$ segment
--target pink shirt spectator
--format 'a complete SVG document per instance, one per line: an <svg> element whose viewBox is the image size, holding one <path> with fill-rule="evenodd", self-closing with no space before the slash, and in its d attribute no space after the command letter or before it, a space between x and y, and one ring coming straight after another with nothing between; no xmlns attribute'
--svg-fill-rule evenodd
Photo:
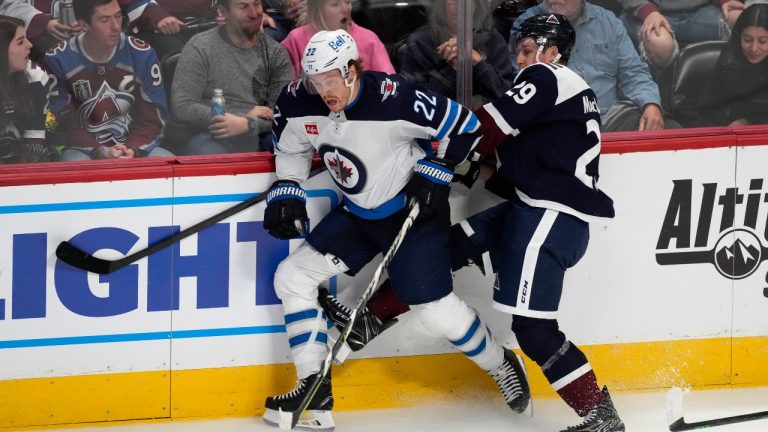
<svg viewBox="0 0 768 432"><path fill-rule="evenodd" d="M353 37L357 45L360 57L363 61L363 67L367 70L372 70L385 72L391 74L395 73L394 69L383 44L375 33L365 28L358 25L353 22L347 30L349 34ZM310 24L293 29L281 43L287 49L294 68L295 76L298 77L301 75L301 58L310 38L318 31Z"/></svg>

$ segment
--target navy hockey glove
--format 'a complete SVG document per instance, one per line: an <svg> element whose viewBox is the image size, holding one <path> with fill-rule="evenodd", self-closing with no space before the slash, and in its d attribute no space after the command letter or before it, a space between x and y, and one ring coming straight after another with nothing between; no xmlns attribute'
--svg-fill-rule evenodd
<svg viewBox="0 0 768 432"><path fill-rule="evenodd" d="M462 183L470 190L478 178L480 173L481 155L472 151L467 159L463 162L457 165L455 169L453 181Z"/></svg>
<svg viewBox="0 0 768 432"><path fill-rule="evenodd" d="M415 198L418 200L420 207L419 217L429 217L437 213L444 207L448 205L448 198L450 191L450 183L453 178L454 163L450 161L434 157L427 157L418 161L414 173L406 186L405 191L406 195L410 198Z"/></svg>
<svg viewBox="0 0 768 432"><path fill-rule="evenodd" d="M267 195L267 206L264 215L263 227L274 237L283 240L299 237L307 234L309 223L306 208L306 193L297 182L289 180L277 180L271 186Z"/></svg>

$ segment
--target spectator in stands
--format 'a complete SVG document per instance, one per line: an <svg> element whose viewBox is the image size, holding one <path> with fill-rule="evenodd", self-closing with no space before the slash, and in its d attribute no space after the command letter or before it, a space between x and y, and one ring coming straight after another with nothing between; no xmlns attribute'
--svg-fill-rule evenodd
<svg viewBox="0 0 768 432"><path fill-rule="evenodd" d="M0 15L6 15L20 19L24 21L28 39L33 43L33 52L39 58L51 47L56 45L59 41L63 40L80 31L79 25L68 26L51 14L44 13L45 9L37 8L34 0L0 0ZM45 0L50 3L53 0Z"/></svg>
<svg viewBox="0 0 768 432"><path fill-rule="evenodd" d="M47 73L41 69L32 65L29 59L32 43L27 39L23 20L0 15L0 163L56 161L59 155L44 143L45 135L45 121L50 82Z"/></svg>
<svg viewBox="0 0 768 432"><path fill-rule="evenodd" d="M731 36L717 61L713 75L704 87L699 100L702 110L702 126L728 125L733 126L768 123L768 4L753 4L743 11L735 23Z"/></svg>
<svg viewBox="0 0 768 432"><path fill-rule="evenodd" d="M458 54L456 33L457 23L457 0L437 0L433 5L429 18L429 24L413 32L400 52L400 72L409 80L452 99L456 99ZM484 0L473 0L473 48L471 54L474 99L471 107L477 107L500 97L509 89L517 71L508 48L504 40L493 27L490 13Z"/></svg>
<svg viewBox="0 0 768 432"><path fill-rule="evenodd" d="M514 20L529 8L537 5L537 0L493 0L491 3L493 7L493 18L494 26L507 43Z"/></svg>
<svg viewBox="0 0 768 432"><path fill-rule="evenodd" d="M159 145L167 117L167 101L157 57L151 47L143 41L126 35L121 32L123 14L117 0L76 0L74 4L74 13L84 32L61 43L46 53L45 65L58 82L52 96L52 110L59 118L59 127L67 132L68 142L62 153L62 160L117 159L151 156L173 156Z"/></svg>
<svg viewBox="0 0 768 432"><path fill-rule="evenodd" d="M211 0L154 0L155 2L143 13L149 18L137 23L137 36L151 45L161 60L165 55L181 50L185 44L193 35L224 23L224 18L217 13L216 2ZM282 0L261 0L265 11L269 8L269 15L264 14L263 25L264 32L275 40L280 41L286 37L288 32L292 27L292 22L283 15L285 7Z"/></svg>
<svg viewBox="0 0 768 432"><path fill-rule="evenodd" d="M672 63L679 50L679 45L683 46L695 42L727 39L729 32L729 28L745 5L739 0L619 0L623 9L622 18L632 40L639 48L643 56L654 66L662 68Z"/></svg>
<svg viewBox="0 0 768 432"><path fill-rule="evenodd" d="M301 75L301 58L310 39L317 31L326 30L332 31L342 29L348 32L355 40L360 56L364 63L364 69L385 72L391 74L395 72L384 45L375 33L354 23L351 16L352 4L351 0L306 0L306 24L291 31L286 39L282 41L283 46L288 50L296 78Z"/></svg>
<svg viewBox="0 0 768 432"><path fill-rule="evenodd" d="M516 31L526 18L546 12L562 14L571 22L576 31L576 42L569 61L569 67L581 76L596 93L603 124L602 131L653 130L663 129L665 124L661 109L659 89L651 77L648 66L640 57L634 47L622 23L612 12L582 0L544 0L542 4L529 9L514 22L510 40L516 40Z"/></svg>
<svg viewBox="0 0 768 432"><path fill-rule="evenodd" d="M281 91L293 78L293 69L286 50L278 43L260 31L263 11L260 0L219 0L219 11L226 19L226 24L195 35L184 48L178 63L172 85L171 98L172 113L175 120L191 127L208 126L188 143L186 154L211 154L270 150L273 107ZM211 99L216 88L222 89L226 100L227 114L211 117Z"/></svg>

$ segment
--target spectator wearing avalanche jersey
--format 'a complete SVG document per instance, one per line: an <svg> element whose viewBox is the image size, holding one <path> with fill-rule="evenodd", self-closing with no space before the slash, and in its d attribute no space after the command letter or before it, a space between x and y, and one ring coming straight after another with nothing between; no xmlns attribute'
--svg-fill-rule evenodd
<svg viewBox="0 0 768 432"><path fill-rule="evenodd" d="M67 132L68 145L63 149L62 160L115 159L151 156L173 156L159 145L167 118L167 103L158 61L152 48L144 42L121 33L122 13L117 0L79 0L73 3L75 15L85 32L61 43L46 54L45 64L58 83L52 99L52 110L58 115L59 127Z"/></svg>

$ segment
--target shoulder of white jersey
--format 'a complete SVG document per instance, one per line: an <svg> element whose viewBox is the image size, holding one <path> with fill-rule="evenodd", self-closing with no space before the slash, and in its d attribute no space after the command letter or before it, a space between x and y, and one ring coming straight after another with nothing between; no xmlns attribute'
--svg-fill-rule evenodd
<svg viewBox="0 0 768 432"><path fill-rule="evenodd" d="M589 85L576 73L565 65L554 63L547 64L543 63L535 63L521 70L515 80L516 84L523 81L532 81L535 83L544 83L548 81L555 85L556 82L557 92L556 105L586 90L590 89Z"/></svg>

